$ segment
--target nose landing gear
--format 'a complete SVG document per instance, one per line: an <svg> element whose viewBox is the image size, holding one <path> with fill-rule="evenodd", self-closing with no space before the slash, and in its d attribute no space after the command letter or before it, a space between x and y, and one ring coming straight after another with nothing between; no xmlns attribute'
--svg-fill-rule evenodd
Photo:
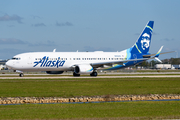
<svg viewBox="0 0 180 120"><path fill-rule="evenodd" d="M25 75L22 73L20 73L19 76L22 77Z"/></svg>

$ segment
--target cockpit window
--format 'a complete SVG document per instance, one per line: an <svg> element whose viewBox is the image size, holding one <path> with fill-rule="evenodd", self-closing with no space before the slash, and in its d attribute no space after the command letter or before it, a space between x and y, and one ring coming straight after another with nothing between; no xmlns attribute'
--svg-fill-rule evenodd
<svg viewBox="0 0 180 120"><path fill-rule="evenodd" d="M16 58L14 57L10 60L20 60L20 58Z"/></svg>

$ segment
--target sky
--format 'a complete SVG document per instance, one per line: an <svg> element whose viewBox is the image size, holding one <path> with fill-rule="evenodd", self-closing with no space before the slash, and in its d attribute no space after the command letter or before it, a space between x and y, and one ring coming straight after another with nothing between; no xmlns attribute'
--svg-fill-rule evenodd
<svg viewBox="0 0 180 120"><path fill-rule="evenodd" d="M154 22L153 34L150 49L150 53L155 54L163 44L164 46L162 52L177 51L173 53L160 55L160 59L175 58L180 56L180 0L109 0L0 0L0 59L11 59L14 55L26 52L51 52L54 48L58 52L74 52L78 50L79 52L90 51L97 51L114 52L123 50L129 48L134 44L148 21L153 20Z"/></svg>

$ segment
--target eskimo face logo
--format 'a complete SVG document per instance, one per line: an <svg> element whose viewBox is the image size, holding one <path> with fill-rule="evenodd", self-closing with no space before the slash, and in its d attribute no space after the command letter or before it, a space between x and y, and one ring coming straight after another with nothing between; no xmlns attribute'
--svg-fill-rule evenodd
<svg viewBox="0 0 180 120"><path fill-rule="evenodd" d="M146 33L145 32L142 36L141 45L143 50L144 50L149 47L150 42L149 38L150 40L150 35Z"/></svg>

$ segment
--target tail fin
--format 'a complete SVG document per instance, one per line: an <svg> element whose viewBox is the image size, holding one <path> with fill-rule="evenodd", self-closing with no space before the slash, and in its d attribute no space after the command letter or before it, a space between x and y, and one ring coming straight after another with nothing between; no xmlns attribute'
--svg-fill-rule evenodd
<svg viewBox="0 0 180 120"><path fill-rule="evenodd" d="M140 35L138 39L134 45L133 44L132 51L130 52L134 53L138 53L147 54L149 51L150 46L151 42L152 33L153 29L154 21L149 21Z"/></svg>

